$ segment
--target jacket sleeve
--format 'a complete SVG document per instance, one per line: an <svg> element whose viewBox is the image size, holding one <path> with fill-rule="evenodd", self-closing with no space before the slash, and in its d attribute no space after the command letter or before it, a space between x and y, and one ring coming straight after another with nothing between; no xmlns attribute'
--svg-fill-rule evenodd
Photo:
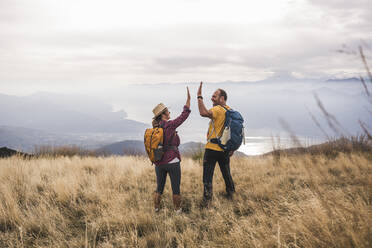
<svg viewBox="0 0 372 248"><path fill-rule="evenodd" d="M167 128L173 129L174 130L184 122L188 117L191 111L186 105L185 105L181 114L176 119L168 121L167 124Z"/></svg>

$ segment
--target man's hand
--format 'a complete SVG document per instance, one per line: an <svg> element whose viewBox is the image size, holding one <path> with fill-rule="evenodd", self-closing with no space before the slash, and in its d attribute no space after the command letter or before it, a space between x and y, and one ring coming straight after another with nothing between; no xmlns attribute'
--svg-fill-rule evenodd
<svg viewBox="0 0 372 248"><path fill-rule="evenodd" d="M203 84L201 81L197 94L197 96L202 96L202 84Z"/></svg>
<svg viewBox="0 0 372 248"><path fill-rule="evenodd" d="M203 117L213 118L213 114L212 111L208 110L205 106L203 101L203 97L199 98L199 96L202 96L202 82L200 82L200 85L197 93L198 99L198 106L200 115Z"/></svg>

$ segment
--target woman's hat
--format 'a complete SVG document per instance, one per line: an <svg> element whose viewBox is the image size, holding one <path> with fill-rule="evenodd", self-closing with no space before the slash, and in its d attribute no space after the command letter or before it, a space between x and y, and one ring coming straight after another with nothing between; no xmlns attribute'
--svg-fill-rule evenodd
<svg viewBox="0 0 372 248"><path fill-rule="evenodd" d="M153 119L154 119L163 113L167 108L163 103L159 103L153 110L154 115Z"/></svg>

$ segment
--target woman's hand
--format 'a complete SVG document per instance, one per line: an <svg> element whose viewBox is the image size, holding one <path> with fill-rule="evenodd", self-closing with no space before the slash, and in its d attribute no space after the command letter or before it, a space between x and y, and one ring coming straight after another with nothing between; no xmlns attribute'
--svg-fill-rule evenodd
<svg viewBox="0 0 372 248"><path fill-rule="evenodd" d="M189 109L190 107L190 100L191 98L188 86L187 89L187 98L186 105Z"/></svg>

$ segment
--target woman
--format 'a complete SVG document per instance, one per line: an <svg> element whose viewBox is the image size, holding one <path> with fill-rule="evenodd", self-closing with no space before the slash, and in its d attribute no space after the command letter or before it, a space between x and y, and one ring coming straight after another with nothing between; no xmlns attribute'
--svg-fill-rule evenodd
<svg viewBox="0 0 372 248"><path fill-rule="evenodd" d="M181 205L180 185L181 179L181 172L180 163L181 159L178 147L180 144L180 139L175 129L182 124L188 117L191 111L190 108L190 93L187 86L187 100L182 113L175 120L170 120L170 112L162 103L158 104L153 110L154 115L153 120L153 127L162 127L164 131L164 142L165 151L161 160L155 163L155 169L157 180L157 188L154 194L154 198L155 212L159 211L161 196L164 189L167 174L169 174L172 188L174 209L178 213L182 212Z"/></svg>

